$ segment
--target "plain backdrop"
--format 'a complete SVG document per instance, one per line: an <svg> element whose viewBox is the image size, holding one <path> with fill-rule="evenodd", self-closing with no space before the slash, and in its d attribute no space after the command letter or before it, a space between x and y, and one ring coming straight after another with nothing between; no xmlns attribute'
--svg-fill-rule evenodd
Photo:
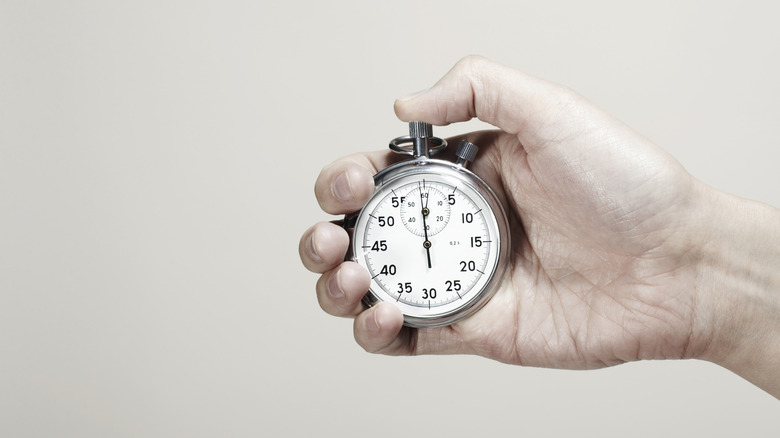
<svg viewBox="0 0 780 438"><path fill-rule="evenodd" d="M381 148L407 128L393 116L393 99L429 87L464 55L478 54L573 88L668 150L695 176L721 190L780 206L778 121L780 117L780 30L776 2L664 1L291 1L72 1L0 0L0 437L595 436L726 436L777 437L780 431L780 402L724 369L701 361L639 362L597 371L565 371L515 367L466 356L399 358L369 355L353 342L351 320L330 317L319 309L314 292L316 277L301 266L296 252L300 234L315 221L333 219L319 210L312 190L320 168L342 155ZM471 121L434 130L441 137L486 127Z"/></svg>

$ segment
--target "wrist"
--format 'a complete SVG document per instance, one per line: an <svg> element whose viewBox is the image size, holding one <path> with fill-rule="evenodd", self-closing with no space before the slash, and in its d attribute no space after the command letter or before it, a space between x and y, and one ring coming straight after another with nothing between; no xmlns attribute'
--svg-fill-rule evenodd
<svg viewBox="0 0 780 438"><path fill-rule="evenodd" d="M699 213L704 224L700 232L696 287L697 300L699 304L696 316L697 331L706 341L698 357L718 364L740 375L775 396L780 398L780 268L780 211L767 205L734 197L709 188L702 188L704 202Z"/></svg>

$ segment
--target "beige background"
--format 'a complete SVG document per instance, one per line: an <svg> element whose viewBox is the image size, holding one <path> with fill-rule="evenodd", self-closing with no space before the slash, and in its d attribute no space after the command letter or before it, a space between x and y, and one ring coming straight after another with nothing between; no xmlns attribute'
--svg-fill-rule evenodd
<svg viewBox="0 0 780 438"><path fill-rule="evenodd" d="M318 209L311 189L320 168L341 155L383 147L406 128L391 112L394 98L430 86L462 56L477 53L578 90L670 151L696 176L722 190L780 206L778 121L780 117L780 33L775 2L477 1L314 2L224 1L0 1L0 437L400 436L767 436L778 437L778 401L723 369L698 361L637 363L591 372L518 368L474 357L391 358L366 354L353 342L350 321L324 315L313 296L316 276L303 270L296 253L299 236L312 222L331 219ZM483 127L478 122L437 129L442 136Z"/></svg>

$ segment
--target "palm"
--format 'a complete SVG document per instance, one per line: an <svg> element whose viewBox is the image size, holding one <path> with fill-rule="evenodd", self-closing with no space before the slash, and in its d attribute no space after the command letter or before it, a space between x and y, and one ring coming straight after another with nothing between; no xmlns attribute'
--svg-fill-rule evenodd
<svg viewBox="0 0 780 438"><path fill-rule="evenodd" d="M686 355L693 305L681 291L693 282L684 280L691 274L685 267L685 255L676 250L676 235L686 225L675 210L686 201L681 194L689 192L690 177L672 160L636 135L598 142L591 133L583 131L576 142L552 142L528 154L516 136L498 132L483 133L478 141L485 151L473 169L499 190L507 205L514 232L512 266L501 290L481 312L460 324L418 336L416 348L426 350L425 342L448 340L466 345L468 350L506 362L568 368L591 368L646 358L677 357Z"/></svg>

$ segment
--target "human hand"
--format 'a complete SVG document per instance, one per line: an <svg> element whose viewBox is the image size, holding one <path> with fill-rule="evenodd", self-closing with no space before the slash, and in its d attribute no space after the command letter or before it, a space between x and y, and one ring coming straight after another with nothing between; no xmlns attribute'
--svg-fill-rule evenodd
<svg viewBox="0 0 780 438"><path fill-rule="evenodd" d="M687 173L669 154L570 90L472 56L461 61L430 90L396 101L395 112L401 120L421 120L440 126L476 117L501 129L469 135L470 140L481 147L481 156L470 168L492 186L507 209L513 234L513 251L510 268L498 293L474 316L451 326L429 329L402 328L402 315L390 302L366 310L360 301L369 285L368 273L353 262L342 262L349 242L346 233L334 224L320 223L309 229L301 239L300 252L305 267L322 274L316 289L323 310L335 315L355 317L355 340L368 351L389 354L426 354L471 353L514 364L563 368L593 368L642 359L705 357L710 354L717 334L713 327L717 296L702 285L703 248L711 235L712 191ZM345 214L361 208L373 191L372 175L396 158L386 151L347 156L322 170L314 189L323 210L333 214Z"/></svg>

